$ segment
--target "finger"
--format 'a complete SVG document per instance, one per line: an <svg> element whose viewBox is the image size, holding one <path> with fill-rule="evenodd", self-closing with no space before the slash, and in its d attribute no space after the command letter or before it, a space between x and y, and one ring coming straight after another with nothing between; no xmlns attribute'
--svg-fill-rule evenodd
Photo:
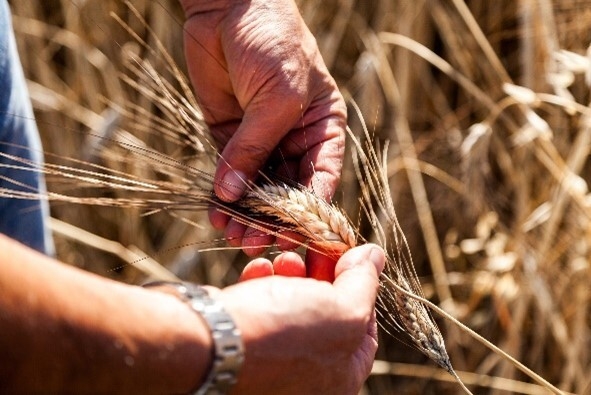
<svg viewBox="0 0 591 395"><path fill-rule="evenodd" d="M254 256L262 254L274 241L274 237L254 228L249 228L234 220L228 215L218 210L215 206L211 206L208 210L208 214L210 222L215 229L221 230L225 230L225 238L227 243L233 247L242 247L244 252L249 256Z"/></svg>
<svg viewBox="0 0 591 395"><path fill-rule="evenodd" d="M273 265L270 261L264 258L258 258L249 262L245 267L240 277L239 281L244 281L274 275Z"/></svg>
<svg viewBox="0 0 591 395"><path fill-rule="evenodd" d="M219 121L215 123L208 124L209 126L210 133L215 140L211 143L215 144L215 146L216 152L221 152L225 146L235 133L239 126L241 122L241 118L237 119L228 120L223 122ZM225 119L222 115L218 115L218 119Z"/></svg>
<svg viewBox="0 0 591 395"><path fill-rule="evenodd" d="M278 248L282 251L287 251L292 250L296 248L301 245L305 241L305 237L295 232L285 231L280 233L277 237L277 242Z"/></svg>
<svg viewBox="0 0 591 395"><path fill-rule="evenodd" d="M245 109L244 117L240 126L224 148L215 173L214 189L219 198L226 201L234 201L240 198L248 186L248 181L252 181L257 178L259 171L267 161L270 155L293 126L295 126L301 114L300 108L306 107L309 103L300 103L301 97L295 98L275 91L271 94L262 93L254 98Z"/></svg>
<svg viewBox="0 0 591 395"><path fill-rule="evenodd" d="M335 278L335 268L338 258L333 254L328 254L315 250L313 243L306 253L306 262L307 276L319 280L324 281L333 282Z"/></svg>
<svg viewBox="0 0 591 395"><path fill-rule="evenodd" d="M208 209L208 214L209 220L214 229L221 230L225 229L228 224L230 217L226 214L222 212L215 206L210 206Z"/></svg>
<svg viewBox="0 0 591 395"><path fill-rule="evenodd" d="M306 277L306 267L304 262L301 257L297 253L291 252L287 252L277 256L273 262L273 270L276 275L280 275L290 277Z"/></svg>
<svg viewBox="0 0 591 395"><path fill-rule="evenodd" d="M347 271L359 267L363 268L369 272L374 271L377 278L384 268L386 259L383 249L374 244L369 243L349 250L339 259L336 269L336 277L339 277Z"/></svg>
<svg viewBox="0 0 591 395"><path fill-rule="evenodd" d="M385 263L385 256L383 250L375 244L367 244L352 249L346 252L338 261L335 270L335 277L334 285L336 289L341 291L343 298L349 298L352 305L373 307L379 286L379 275L383 270Z"/></svg>
<svg viewBox="0 0 591 395"><path fill-rule="evenodd" d="M242 243L243 236L247 228L246 226L232 219L230 219L225 229L224 235L227 242L230 246L235 247L241 247Z"/></svg>
<svg viewBox="0 0 591 395"><path fill-rule="evenodd" d="M254 256L262 254L269 246L273 244L275 237L261 230L253 228L247 228L243 235L242 242L242 247L244 252L249 256Z"/></svg>
<svg viewBox="0 0 591 395"><path fill-rule="evenodd" d="M238 170L234 170L228 162L224 159L229 154L225 153L222 153L222 157L219 159L213 183L214 191L221 200L228 202L232 202L238 200L244 193L248 187L249 180L253 180L255 176L248 177L245 172Z"/></svg>

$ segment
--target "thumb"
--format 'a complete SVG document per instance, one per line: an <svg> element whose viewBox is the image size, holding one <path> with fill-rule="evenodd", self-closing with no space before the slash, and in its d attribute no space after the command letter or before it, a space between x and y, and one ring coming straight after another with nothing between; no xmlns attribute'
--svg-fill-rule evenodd
<svg viewBox="0 0 591 395"><path fill-rule="evenodd" d="M282 95L276 95L280 97L272 97L264 100L259 99L260 104L264 101L266 105L258 105L253 103L247 107L242 122L223 150L215 173L214 188L217 196L224 201L234 201L240 198L248 186L248 182L256 179L259 171L267 161L269 157L297 121L300 114L298 105L289 105L288 100L279 100Z"/></svg>
<svg viewBox="0 0 591 395"><path fill-rule="evenodd" d="M379 276L385 265L385 255L383 250L375 244L366 244L347 251L338 261L335 271L335 277L334 285L341 293L343 297L352 299L351 303L374 306L379 286Z"/></svg>

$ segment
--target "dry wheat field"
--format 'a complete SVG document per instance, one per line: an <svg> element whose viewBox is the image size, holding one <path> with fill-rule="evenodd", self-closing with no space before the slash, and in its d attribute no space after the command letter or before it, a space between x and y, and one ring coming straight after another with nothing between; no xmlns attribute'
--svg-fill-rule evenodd
<svg viewBox="0 0 591 395"><path fill-rule="evenodd" d="M431 311L457 375L474 394L539 394L557 392L591 394L591 193L591 110L590 106L591 60L587 53L591 39L591 1L585 0L414 0L298 0L301 12L317 40L328 66L350 104L348 149L341 187L334 200L357 241L383 242L384 232L374 230L378 221L395 224L394 259L411 280L402 290L384 280L383 327L377 359L362 394L463 394L454 377L407 344L413 340L395 333L388 323L388 297ZM123 282L138 284L149 278L178 278L221 286L236 282L246 257L209 228L203 199L195 204L182 189L189 178L207 181L214 162L206 136L194 138L205 130L188 90L173 74L184 73L182 46L182 13L176 0L133 0L133 8L117 0L12 0L13 23L48 163L56 165L45 170L50 193L55 193L51 206L58 258L68 263ZM536 380L438 312L404 293L418 293L547 380ZM171 211L150 188L154 185L168 189L174 183L175 209ZM368 215L366 209L375 203L396 207L396 219L389 210ZM373 181L386 190L381 199L367 191ZM374 168L363 167L364 152L376 153ZM404 284L395 271L388 274L400 286Z"/></svg>

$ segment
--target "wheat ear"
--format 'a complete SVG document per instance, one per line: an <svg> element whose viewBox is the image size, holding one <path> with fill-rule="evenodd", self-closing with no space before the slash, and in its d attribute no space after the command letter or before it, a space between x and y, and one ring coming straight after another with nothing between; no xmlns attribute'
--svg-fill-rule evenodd
<svg viewBox="0 0 591 395"><path fill-rule="evenodd" d="M264 184L250 190L237 204L255 213L271 217L274 221L288 226L313 242L321 249L343 251L356 246L356 233L344 213L337 207L321 199L310 190L289 186L285 184Z"/></svg>
<svg viewBox="0 0 591 395"><path fill-rule="evenodd" d="M459 327L463 331L476 339L491 350L507 360L528 376L550 391L555 394L561 395L565 393L553 385L536 373L507 353L486 339L448 313L432 302L428 300L413 294L391 280L386 278L385 280L393 287L408 297L428 306L439 314Z"/></svg>

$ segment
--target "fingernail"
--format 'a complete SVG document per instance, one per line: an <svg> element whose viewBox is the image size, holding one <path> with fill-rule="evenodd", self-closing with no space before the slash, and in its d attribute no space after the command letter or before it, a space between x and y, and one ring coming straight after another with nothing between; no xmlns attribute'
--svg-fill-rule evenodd
<svg viewBox="0 0 591 395"><path fill-rule="evenodd" d="M369 258L368 256L369 261L373 263L376 268L378 272L378 274L381 273L384 268L385 262L385 256L384 252L381 248L377 247L372 247L369 253Z"/></svg>
<svg viewBox="0 0 591 395"><path fill-rule="evenodd" d="M230 202L238 200L242 196L246 189L246 185L247 179L245 174L240 171L236 171L229 169L224 175L221 183L217 185L217 194L222 200Z"/></svg>

